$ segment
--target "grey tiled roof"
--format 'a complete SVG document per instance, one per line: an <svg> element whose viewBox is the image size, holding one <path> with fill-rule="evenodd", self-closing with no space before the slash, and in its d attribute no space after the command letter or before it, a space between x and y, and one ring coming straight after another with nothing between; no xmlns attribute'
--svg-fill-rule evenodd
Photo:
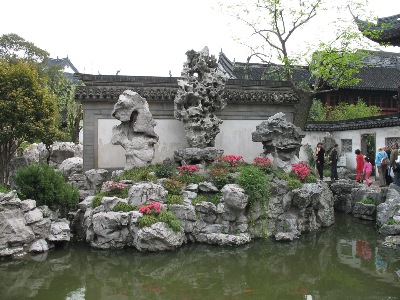
<svg viewBox="0 0 400 300"><path fill-rule="evenodd" d="M400 46L400 14L395 15L383 18L379 18L376 25L362 20L355 17L355 21L360 31L365 32L365 36L373 41L380 43L388 43L394 46ZM375 32L376 36L367 35L369 31Z"/></svg>
<svg viewBox="0 0 400 300"><path fill-rule="evenodd" d="M344 87L346 89L379 90L396 91L400 85L400 68L392 67L399 65L396 63L392 63L393 66L387 67L379 66L383 58L392 59L396 58L397 53L381 52L371 52L371 55L378 58L378 63L374 63L373 60L369 60L366 64L375 64L375 66L369 66L361 68L359 74L355 75L362 80L357 84ZM264 73L272 68L279 68L283 66L271 64L253 63L248 63L232 62L226 58L225 54L221 52L224 57L223 63L219 60L221 67L228 71L227 74L233 74L235 78L245 80L262 80ZM293 68L293 79L296 81L300 81L312 83L311 73L307 67L302 66L298 66Z"/></svg>
<svg viewBox="0 0 400 300"><path fill-rule="evenodd" d="M397 90L400 85L400 69L395 68L375 67L366 67L361 69L357 77L362 79L359 83L353 86L349 86L349 88L371 90Z"/></svg>
<svg viewBox="0 0 400 300"><path fill-rule="evenodd" d="M372 128L389 127L400 126L400 114L394 114L392 115L387 115L372 117L362 118L350 120L334 121L308 122L305 128L305 131L323 131L327 132L336 131L355 130Z"/></svg>

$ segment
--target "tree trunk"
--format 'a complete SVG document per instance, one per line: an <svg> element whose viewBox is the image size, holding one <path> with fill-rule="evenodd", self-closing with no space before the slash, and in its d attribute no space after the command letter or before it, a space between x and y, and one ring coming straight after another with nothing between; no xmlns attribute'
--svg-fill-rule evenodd
<svg viewBox="0 0 400 300"><path fill-rule="evenodd" d="M296 94L299 98L299 101L295 108L295 110L293 118L293 124L299 127L303 130L304 130L306 125L307 125L307 121L310 109L312 105L313 93L294 87L293 88L293 89Z"/></svg>

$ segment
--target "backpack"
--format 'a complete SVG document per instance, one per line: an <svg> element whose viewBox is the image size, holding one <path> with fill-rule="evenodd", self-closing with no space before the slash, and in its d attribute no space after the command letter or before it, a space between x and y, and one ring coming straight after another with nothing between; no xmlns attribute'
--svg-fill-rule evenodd
<svg viewBox="0 0 400 300"><path fill-rule="evenodd" d="M387 158L385 157L383 157L381 161L381 165L387 165Z"/></svg>

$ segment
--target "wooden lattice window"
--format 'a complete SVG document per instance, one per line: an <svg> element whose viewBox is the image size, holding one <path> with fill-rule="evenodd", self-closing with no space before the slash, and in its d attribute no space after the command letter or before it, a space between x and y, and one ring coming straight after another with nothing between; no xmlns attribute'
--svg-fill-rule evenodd
<svg viewBox="0 0 400 300"><path fill-rule="evenodd" d="M350 139L343 139L341 140L342 148L342 152L352 152L352 140Z"/></svg>
<svg viewBox="0 0 400 300"><path fill-rule="evenodd" d="M400 144L400 137L389 137L385 139L385 144L390 150L391 148L394 143L398 143L399 146Z"/></svg>

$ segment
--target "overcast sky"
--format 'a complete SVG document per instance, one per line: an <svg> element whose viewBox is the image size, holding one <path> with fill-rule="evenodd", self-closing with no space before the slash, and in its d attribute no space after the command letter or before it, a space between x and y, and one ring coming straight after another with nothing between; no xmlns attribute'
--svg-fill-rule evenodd
<svg viewBox="0 0 400 300"><path fill-rule="evenodd" d="M200 50L205 46L209 46L210 54L218 55L221 49L230 59L244 62L249 54L247 48L234 41L233 37L245 37L241 27L232 19L221 14L216 0L116 0L112 1L100 0L71 0L67 1L33 0L8 0L1 3L0 34L14 33L42 48L49 52L51 57L68 57L81 73L98 74L115 74L120 69L120 75L149 76L169 76L169 71L175 76L180 76L182 65L186 58L185 53L189 49ZM400 14L400 0L369 0L369 9L373 10L377 18ZM400 52L400 47L395 48L391 47L387 51ZM309 36L302 36L303 39L311 38L311 31ZM323 26L324 21L318 24Z"/></svg>

